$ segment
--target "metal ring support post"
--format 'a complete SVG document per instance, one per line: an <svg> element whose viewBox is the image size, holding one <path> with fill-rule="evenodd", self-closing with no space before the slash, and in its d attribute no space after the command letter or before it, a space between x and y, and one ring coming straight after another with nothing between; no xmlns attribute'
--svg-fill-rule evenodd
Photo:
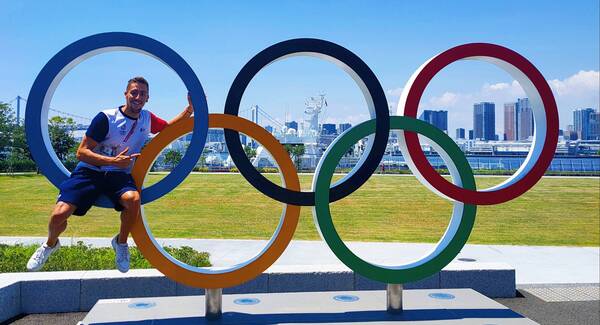
<svg viewBox="0 0 600 325"><path fill-rule="evenodd" d="M386 290L387 312L395 314L397 313L401 313L403 309L403 284L387 284Z"/></svg>
<svg viewBox="0 0 600 325"><path fill-rule="evenodd" d="M205 289L205 315L206 319L211 320L216 320L221 318L222 314L222 288L213 288L211 289Z"/></svg>

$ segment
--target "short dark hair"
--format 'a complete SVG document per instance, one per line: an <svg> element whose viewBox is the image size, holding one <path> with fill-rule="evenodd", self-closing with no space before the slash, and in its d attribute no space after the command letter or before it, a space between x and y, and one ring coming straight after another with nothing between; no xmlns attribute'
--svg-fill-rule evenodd
<svg viewBox="0 0 600 325"><path fill-rule="evenodd" d="M133 83L140 83L146 85L149 91L149 86L148 82L144 77L138 76L133 78L132 78L128 81L126 89L128 90L130 85Z"/></svg>

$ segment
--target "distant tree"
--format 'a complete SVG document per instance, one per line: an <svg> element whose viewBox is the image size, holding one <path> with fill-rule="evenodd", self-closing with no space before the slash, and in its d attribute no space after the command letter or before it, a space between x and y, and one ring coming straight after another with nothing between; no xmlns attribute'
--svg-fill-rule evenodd
<svg viewBox="0 0 600 325"><path fill-rule="evenodd" d="M10 154L13 158L21 160L33 160L31 153L28 147L25 133L25 129L23 125L19 125L14 127L12 133L12 137Z"/></svg>
<svg viewBox="0 0 600 325"><path fill-rule="evenodd" d="M15 118L12 112L10 105L6 103L0 102L0 159L5 158L9 151L12 146L11 143L13 129L15 126Z"/></svg>
<svg viewBox="0 0 600 325"><path fill-rule="evenodd" d="M248 159L252 158L256 156L256 150L254 149L249 145L245 145L244 148L245 153Z"/></svg>
<svg viewBox="0 0 600 325"><path fill-rule="evenodd" d="M9 104L0 102L0 169L8 172L17 171L28 171L35 170L35 164L32 159L26 140L24 125L17 125L15 117Z"/></svg>
<svg viewBox="0 0 600 325"><path fill-rule="evenodd" d="M290 155L297 169L301 168L300 167L300 158L305 152L305 148L304 144L298 144L292 145L287 143L284 147L285 149Z"/></svg>
<svg viewBox="0 0 600 325"><path fill-rule="evenodd" d="M205 150L204 149L199 159L199 163L200 167L206 167L206 163L207 155Z"/></svg>
<svg viewBox="0 0 600 325"><path fill-rule="evenodd" d="M9 161L11 165L34 166L27 142L25 133L25 129L23 125L17 125L15 117L10 106L6 103L0 103L0 160ZM75 122L70 118L65 118L56 116L49 119L48 129L52 146L58 157L68 168L72 168L77 161L76 156L76 149L78 144L71 132L75 129Z"/></svg>
<svg viewBox="0 0 600 325"><path fill-rule="evenodd" d="M171 166L171 169L175 168L176 165L181 161L182 157L182 153L176 150L171 149L167 151L166 150L165 156L165 160L164 158L165 163Z"/></svg>
<svg viewBox="0 0 600 325"><path fill-rule="evenodd" d="M76 124L72 118L66 118L58 116L50 117L48 128L51 142L54 150L59 159L67 166L67 162L73 163L76 159L75 155L78 144L71 132L75 129Z"/></svg>

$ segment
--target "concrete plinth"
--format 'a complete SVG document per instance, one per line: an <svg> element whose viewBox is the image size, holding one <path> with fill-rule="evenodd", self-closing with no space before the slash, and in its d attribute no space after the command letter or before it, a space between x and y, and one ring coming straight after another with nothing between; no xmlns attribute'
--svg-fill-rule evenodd
<svg viewBox="0 0 600 325"><path fill-rule="evenodd" d="M422 289L418 290L403 290L403 312L396 314L386 313L386 291L344 291L222 295L222 317L215 323L225 324L241 324L258 323L263 324L310 323L394 323L445 324L536 324L536 323L471 289ZM81 324L216 324L205 319L205 305L204 296L186 296L179 297L135 298L99 300L85 318Z"/></svg>

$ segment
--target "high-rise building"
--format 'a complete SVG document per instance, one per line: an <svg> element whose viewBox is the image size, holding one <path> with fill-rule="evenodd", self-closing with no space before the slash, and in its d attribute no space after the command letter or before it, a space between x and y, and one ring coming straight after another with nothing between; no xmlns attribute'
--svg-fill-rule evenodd
<svg viewBox="0 0 600 325"><path fill-rule="evenodd" d="M322 130L321 134L324 135L333 135L337 134L336 131L336 125L334 124L324 123L326 124L322 124Z"/></svg>
<svg viewBox="0 0 600 325"><path fill-rule="evenodd" d="M469 130L468 133L469 134L468 138L469 140L473 140L474 138L474 134L473 130Z"/></svg>
<svg viewBox="0 0 600 325"><path fill-rule="evenodd" d="M594 140L598 138L598 112L597 112L591 108L583 108L585 109L574 110L573 114L574 128L577 135L580 140Z"/></svg>
<svg viewBox="0 0 600 325"><path fill-rule="evenodd" d="M593 112L590 116L590 140L600 140L600 110Z"/></svg>
<svg viewBox="0 0 600 325"><path fill-rule="evenodd" d="M483 102L474 104L473 117L473 123L474 139L487 140L495 140L496 136L495 131L495 104L490 102Z"/></svg>
<svg viewBox="0 0 600 325"><path fill-rule="evenodd" d="M516 107L516 103L504 103L504 139L507 141L513 141L517 140L517 130Z"/></svg>
<svg viewBox="0 0 600 325"><path fill-rule="evenodd" d="M456 131L456 139L465 139L465 129L463 128L457 128Z"/></svg>
<svg viewBox="0 0 600 325"><path fill-rule="evenodd" d="M568 125L566 130L563 133L563 138L566 140L577 140L577 132L575 131L575 127L572 125Z"/></svg>
<svg viewBox="0 0 600 325"><path fill-rule="evenodd" d="M347 130L348 129L349 129L353 126L349 123L340 123L338 126L338 134L340 134Z"/></svg>
<svg viewBox="0 0 600 325"><path fill-rule="evenodd" d="M289 122L285 122L285 126L289 129L296 129L294 130L298 131L298 123L295 121L291 121Z"/></svg>
<svg viewBox="0 0 600 325"><path fill-rule="evenodd" d="M517 136L517 140L526 140L533 135L534 131L534 125L533 112L528 98L519 98L515 104L516 108L516 120Z"/></svg>
<svg viewBox="0 0 600 325"><path fill-rule="evenodd" d="M526 140L533 136L534 126L533 112L528 98L518 98L516 103L508 103L504 104L504 130L505 140L511 141L522 140Z"/></svg>
<svg viewBox="0 0 600 325"><path fill-rule="evenodd" d="M437 110L439 111L431 110L424 110L419 117L419 119L433 125L443 131L448 133L447 111L443 110Z"/></svg>

